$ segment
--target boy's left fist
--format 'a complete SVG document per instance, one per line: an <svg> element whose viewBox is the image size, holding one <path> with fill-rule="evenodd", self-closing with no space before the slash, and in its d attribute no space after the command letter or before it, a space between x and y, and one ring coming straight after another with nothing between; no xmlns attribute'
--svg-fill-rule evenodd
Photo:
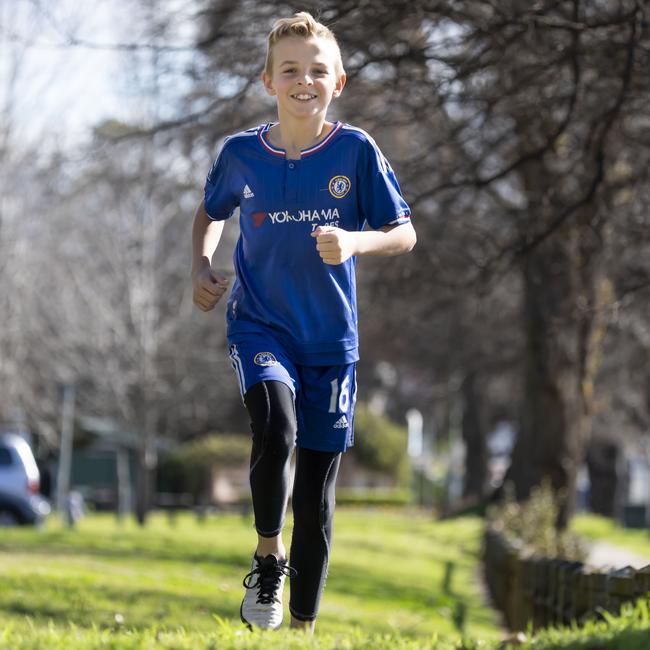
<svg viewBox="0 0 650 650"><path fill-rule="evenodd" d="M344 262L356 253L356 233L335 227L331 226L318 226L311 234L317 241L317 249L321 258L326 264L337 265Z"/></svg>

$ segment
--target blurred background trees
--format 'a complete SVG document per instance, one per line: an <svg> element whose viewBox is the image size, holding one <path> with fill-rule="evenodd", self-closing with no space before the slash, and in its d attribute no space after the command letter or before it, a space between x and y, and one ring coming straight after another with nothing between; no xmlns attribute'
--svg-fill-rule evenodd
<svg viewBox="0 0 650 650"><path fill-rule="evenodd" d="M0 213L0 307L4 315L0 336L0 420L20 409L46 450L57 446L61 383L75 383L79 410L123 423L137 441L140 484L139 518L144 520L159 437L181 442L209 430L246 431L247 426L225 353L223 306L208 315L192 310L189 283L189 230L205 176L224 135L276 118L273 104L259 83L266 36L275 18L307 8L335 30L343 51L349 84L331 114L370 131L389 158L413 211L419 242L412 255L389 260L363 259L358 266L362 359L359 370L359 399L402 423L406 409L416 406L424 415L426 433L440 451L464 439L466 476L463 495L480 499L490 491L488 433L506 421L518 432L507 475L522 500L546 477L567 497L558 522L563 526L574 505L576 478L592 439L645 450L650 417L648 211L650 44L646 3L638 1L453 2L449 1L281 3L198 0L156 3L135 0L119 5L131 15L129 34L104 44L122 61L116 82L129 90L132 112L97 123L91 138L63 147L44 134L37 150L11 138L12 94L5 92L0 160L3 168ZM56 25L55 39L71 51L99 46L61 18L65 3L31 4L33 15ZM237 229L230 223L216 265L228 272ZM1 30L5 50L19 52L7 26L11 17L5 7ZM593 495L610 492L595 488L605 472L592 471Z"/></svg>

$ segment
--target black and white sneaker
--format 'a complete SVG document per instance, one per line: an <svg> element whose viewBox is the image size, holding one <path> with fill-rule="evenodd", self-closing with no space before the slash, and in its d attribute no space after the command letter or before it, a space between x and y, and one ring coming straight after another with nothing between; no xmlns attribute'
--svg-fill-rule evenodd
<svg viewBox="0 0 650 650"><path fill-rule="evenodd" d="M280 627L283 617L283 610L282 597L285 578L296 571L288 565L286 559L278 560L275 555L271 554L263 558L257 555L253 555L252 568L243 581L246 592L240 608L240 616L243 623L250 627L257 627L263 629L276 629Z"/></svg>

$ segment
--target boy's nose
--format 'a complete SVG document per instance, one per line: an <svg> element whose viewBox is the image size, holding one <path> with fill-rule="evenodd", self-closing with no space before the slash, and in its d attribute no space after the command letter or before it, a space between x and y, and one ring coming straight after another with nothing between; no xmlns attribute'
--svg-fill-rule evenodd
<svg viewBox="0 0 650 650"><path fill-rule="evenodd" d="M298 79L298 83L302 83L306 85L310 85L313 84L313 80L311 76L307 73L305 73Z"/></svg>

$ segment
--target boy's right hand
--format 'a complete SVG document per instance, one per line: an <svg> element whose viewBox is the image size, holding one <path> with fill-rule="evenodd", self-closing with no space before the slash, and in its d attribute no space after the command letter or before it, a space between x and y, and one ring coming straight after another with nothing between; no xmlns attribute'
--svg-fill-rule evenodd
<svg viewBox="0 0 650 650"><path fill-rule="evenodd" d="M212 310L227 290L229 285L228 280L208 266L204 266L193 275L193 302L201 310L206 312Z"/></svg>

